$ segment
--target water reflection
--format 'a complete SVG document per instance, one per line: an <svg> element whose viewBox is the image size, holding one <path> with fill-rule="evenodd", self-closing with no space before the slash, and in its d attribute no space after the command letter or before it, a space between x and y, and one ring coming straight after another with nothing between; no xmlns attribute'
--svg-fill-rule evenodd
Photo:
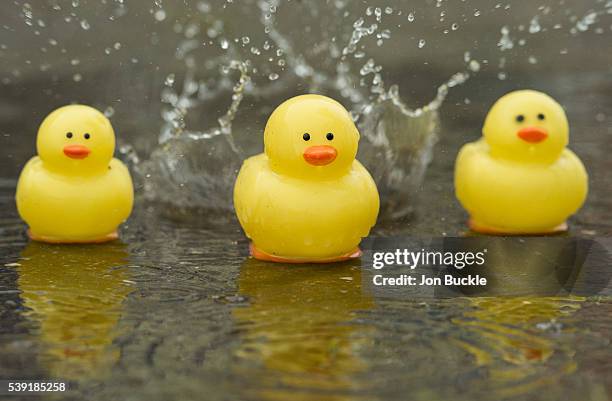
<svg viewBox="0 0 612 401"><path fill-rule="evenodd" d="M122 303L131 290L128 271L124 268L128 255L125 245L118 242L88 246L52 245L30 242L21 254L18 284L24 304L28 310L24 315L38 325L38 333L43 349L38 362L46 369L51 377L70 379L99 378L107 373L119 357L119 351L112 344L115 337L115 327L122 313Z"/></svg>
<svg viewBox="0 0 612 401"><path fill-rule="evenodd" d="M373 298L362 291L361 270L358 261L326 266L288 266L257 261L249 258L242 266L239 279L239 292L249 297L250 306L236 309L232 314L244 330L242 346L238 352L239 356L265 366L265 375L259 391L261 398L274 400L293 399L341 400L355 397L348 394L359 389L360 385L353 376L366 368L358 355L358 350L367 344L368 328L353 322L359 311L368 310L374 307Z"/></svg>
<svg viewBox="0 0 612 401"><path fill-rule="evenodd" d="M578 365L574 359L576 351L569 342L562 340L569 329L564 325L563 320L570 317L580 309L584 298L574 297L494 297L490 298L469 298L473 309L465 312L459 317L453 319L453 323L463 329L460 336L454 341L473 356L476 367L486 369L488 378L487 386L500 396L513 396L533 392L545 385L558 382L561 377L573 373Z"/></svg>

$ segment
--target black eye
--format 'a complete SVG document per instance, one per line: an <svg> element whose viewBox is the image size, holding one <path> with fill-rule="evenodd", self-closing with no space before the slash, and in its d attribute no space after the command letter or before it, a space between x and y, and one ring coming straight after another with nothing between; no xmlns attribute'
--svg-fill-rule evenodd
<svg viewBox="0 0 612 401"><path fill-rule="evenodd" d="M85 139L90 139L90 134L89 133L85 133L84 136Z"/></svg>
<svg viewBox="0 0 612 401"><path fill-rule="evenodd" d="M303 139L306 141L310 140L310 135L308 133L304 133L303 135Z"/></svg>
<svg viewBox="0 0 612 401"><path fill-rule="evenodd" d="M72 132L68 132L67 134L66 132L66 137L68 138L72 138L73 136Z"/></svg>
<svg viewBox="0 0 612 401"><path fill-rule="evenodd" d="M331 133L327 133L326 138L331 141L331 139L332 141L334 137L333 133L329 132Z"/></svg>
<svg viewBox="0 0 612 401"><path fill-rule="evenodd" d="M542 121L545 120L545 115L541 113L539 114L538 115L538 119Z"/></svg>
<svg viewBox="0 0 612 401"><path fill-rule="evenodd" d="M516 117L516 121L519 122L523 122L525 120L525 116L523 115L519 115Z"/></svg>

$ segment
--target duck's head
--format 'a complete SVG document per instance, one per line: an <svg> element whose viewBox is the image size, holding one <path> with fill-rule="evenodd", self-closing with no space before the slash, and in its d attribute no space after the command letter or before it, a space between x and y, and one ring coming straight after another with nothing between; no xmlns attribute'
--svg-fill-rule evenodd
<svg viewBox="0 0 612 401"><path fill-rule="evenodd" d="M42 161L51 168L66 173L83 173L99 171L108 168L109 163L113 156L115 145L115 135L109 120L101 113L92 107L81 105L70 105L59 108L47 116L39 128L37 139L37 148L38 154Z"/></svg>
<svg viewBox="0 0 612 401"><path fill-rule="evenodd" d="M483 132L486 141L490 146L492 155L508 159L538 162L548 162L556 160L568 143L569 135L569 127L567 118L563 109L556 101L546 94L530 90L522 90L507 94L498 100L490 111L485 121Z"/></svg>
<svg viewBox="0 0 612 401"><path fill-rule="evenodd" d="M303 178L319 179L332 177L346 172L351 166L358 150L359 133L349 113L341 104L330 98L319 95L303 95L289 99L276 108L268 120L264 134L265 152L269 159L273 169L280 173Z"/></svg>

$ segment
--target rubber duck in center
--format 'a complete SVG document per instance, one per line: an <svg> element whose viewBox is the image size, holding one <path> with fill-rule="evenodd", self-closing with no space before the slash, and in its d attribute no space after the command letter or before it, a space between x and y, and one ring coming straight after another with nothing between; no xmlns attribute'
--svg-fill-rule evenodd
<svg viewBox="0 0 612 401"><path fill-rule="evenodd" d="M568 120L562 107L546 94L530 90L521 90L506 95L497 101L486 118L483 130L483 136L479 141L465 145L458 155L455 171L455 186L457 198L470 215L470 227L473 231L490 234L524 235L549 234L567 230L566 219L577 211L584 203L588 190L588 176L582 162L567 146L569 138Z"/></svg>
<svg viewBox="0 0 612 401"><path fill-rule="evenodd" d="M296 263L327 263L359 257L361 253L358 246L362 238L368 235L377 218L379 207L379 196L375 183L366 169L355 159L358 147L359 133L348 112L341 104L330 98L319 95L303 95L289 99L276 108L268 120L264 133L264 153L251 157L243 163L234 188L234 204L238 218L246 234L251 240L251 255L257 259L277 262Z"/></svg>
<svg viewBox="0 0 612 401"><path fill-rule="evenodd" d="M133 203L133 185L128 169L121 161L114 159L115 135L109 120L96 109L82 105L69 105L56 110L46 117L39 129L37 139L38 156L33 157L24 167L17 186L16 201L19 213L29 226L29 237L34 240L52 243L87 243L104 242L117 239L117 226L129 217Z"/></svg>

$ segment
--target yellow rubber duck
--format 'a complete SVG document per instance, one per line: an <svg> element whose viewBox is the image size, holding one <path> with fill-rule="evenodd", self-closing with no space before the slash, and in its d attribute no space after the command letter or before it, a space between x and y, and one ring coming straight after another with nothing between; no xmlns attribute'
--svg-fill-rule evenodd
<svg viewBox="0 0 612 401"><path fill-rule="evenodd" d="M545 94L530 90L523 90L510 93L499 99L489 112L483 128L483 138L476 142L465 145L458 155L455 172L455 186L457 198L470 215L470 229L479 232L493 234L548 234L567 230L566 219L580 208L586 199L588 188L588 177L581 160L567 147L569 136L569 126L564 110L555 100Z"/></svg>
<svg viewBox="0 0 612 401"><path fill-rule="evenodd" d="M24 167L17 186L16 201L19 213L29 226L29 237L34 240L53 243L86 243L110 241L117 238L117 228L130 214L133 203L133 185L128 169L121 161L114 159L115 135L109 120L96 109L82 105L70 105L55 110L41 124L37 138L38 156L33 157Z"/></svg>
<svg viewBox="0 0 612 401"><path fill-rule="evenodd" d="M268 120L264 134L265 152L247 159L240 170L234 189L234 204L238 218L247 236L252 240L251 255L260 260L294 263L323 263L349 259L361 256L358 245L376 222L379 208L379 198L376 186L368 171L355 159L358 147L359 133L347 110L335 100L319 95L303 95L289 99L276 108Z"/></svg>

